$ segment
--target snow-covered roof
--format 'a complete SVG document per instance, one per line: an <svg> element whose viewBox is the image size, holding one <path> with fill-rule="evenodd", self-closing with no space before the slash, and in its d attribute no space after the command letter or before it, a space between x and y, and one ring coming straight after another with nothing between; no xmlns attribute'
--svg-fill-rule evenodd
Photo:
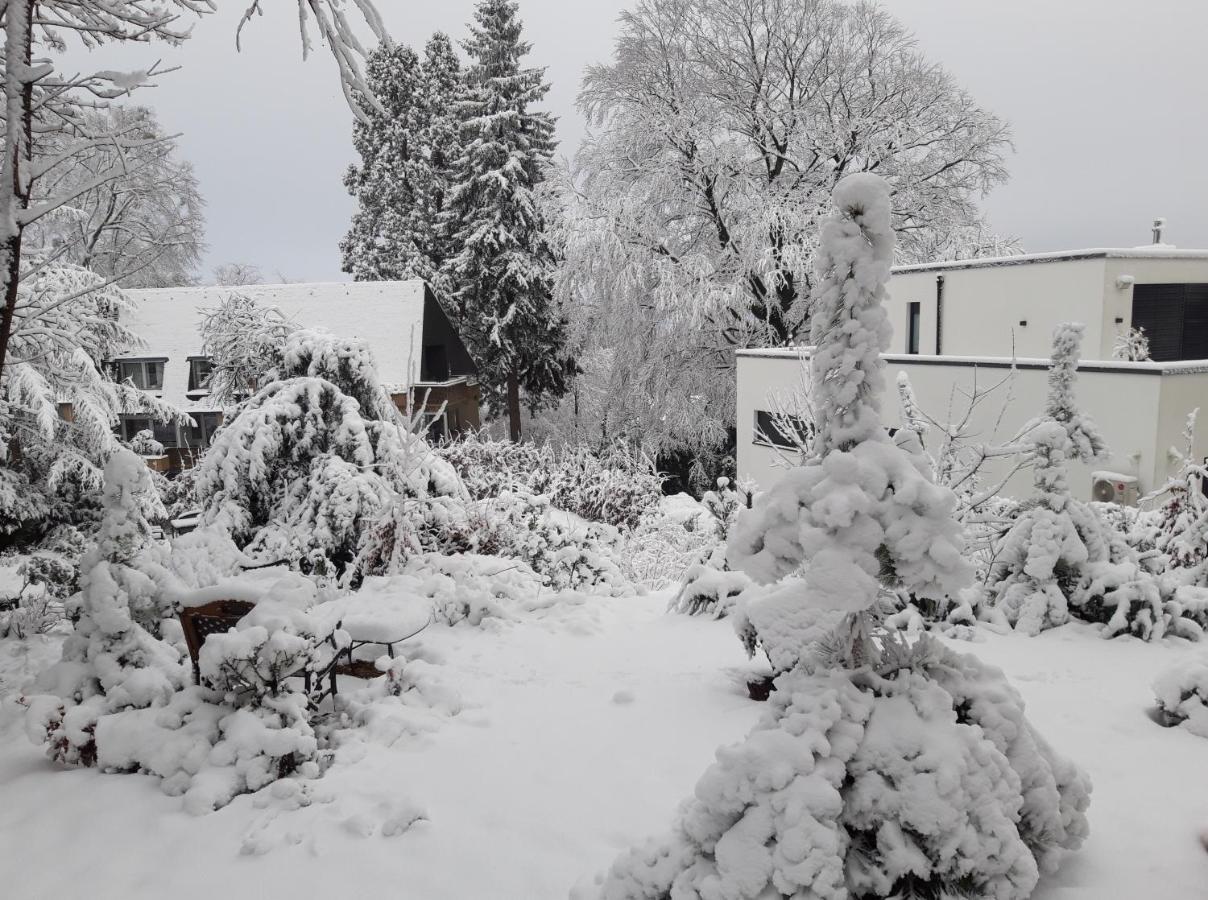
<svg viewBox="0 0 1208 900"><path fill-rule="evenodd" d="M301 327L325 330L339 337L364 339L372 350L382 381L388 385L410 385L419 380L426 288L421 280L398 281L190 287L135 290L125 292L136 307L127 324L146 344L130 350L124 358L166 358L161 398L189 412L214 408L204 397L188 397L189 358L203 356L200 329L203 314L234 293L245 295L264 305L275 306Z"/></svg>
<svg viewBox="0 0 1208 900"><path fill-rule="evenodd" d="M1007 357L882 353L880 357L888 363L922 365L995 368L1048 369L1052 362L1046 358L1013 358ZM1162 376L1197 375L1208 373L1208 360L1166 361L1165 362L1113 360L1081 360L1078 365L1079 370ZM809 346L736 349L735 356L741 358L761 358L790 360L799 363L809 358L812 350Z"/></svg>
<svg viewBox="0 0 1208 900"><path fill-rule="evenodd" d="M1129 248L1100 248L1027 254L896 266L891 271L896 274L936 270L993 267L1049 262L1109 258L1132 259L1177 259L1208 260L1208 250L1184 249L1162 244Z"/></svg>

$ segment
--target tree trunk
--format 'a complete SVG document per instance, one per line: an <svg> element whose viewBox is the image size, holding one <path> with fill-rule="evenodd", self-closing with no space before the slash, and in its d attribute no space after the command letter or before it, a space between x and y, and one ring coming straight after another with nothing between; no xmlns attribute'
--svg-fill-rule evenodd
<svg viewBox="0 0 1208 900"><path fill-rule="evenodd" d="M28 207L28 193L22 185L20 164L23 155L29 152L32 123L32 83L30 70L32 41L31 23L34 0L21 0L8 3L5 13L5 58L7 62L4 80L6 126L3 169L0 179L0 276L2 280L3 310L0 316L0 376L4 368L13 325L20 273L22 230L18 215Z"/></svg>
<svg viewBox="0 0 1208 900"><path fill-rule="evenodd" d="M514 370L508 373L507 384L507 403L509 422L509 439L518 443L521 439L521 411L519 381L518 375Z"/></svg>

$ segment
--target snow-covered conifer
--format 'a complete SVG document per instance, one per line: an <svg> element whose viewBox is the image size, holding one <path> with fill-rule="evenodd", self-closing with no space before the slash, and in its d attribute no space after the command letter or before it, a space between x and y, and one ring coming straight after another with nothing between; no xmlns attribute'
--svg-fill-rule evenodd
<svg viewBox="0 0 1208 900"><path fill-rule="evenodd" d="M987 601L1010 625L1031 635L1066 622L1071 616L1104 623L1105 637L1130 631L1146 639L1156 639L1170 631L1198 637L1206 620L1200 605L1179 598L1141 565L1137 553L1090 505L1072 498L1068 483L1068 461L1102 458L1108 449L1095 423L1079 408L1074 391L1082 326L1066 324L1055 328L1045 414L1024 429L1033 449L1034 501L1024 506L996 547L987 582Z"/></svg>
<svg viewBox="0 0 1208 900"><path fill-rule="evenodd" d="M63 645L62 660L39 676L35 686L41 695L30 699L29 730L32 738L46 743L49 754L62 761L81 765L96 762L95 726L100 716L126 709L140 709L163 703L184 684L186 673L178 652L158 638L160 624L172 611L164 606L162 587L152 575L162 569L162 548L152 546L147 523L141 512L140 495L150 490L149 472L142 459L124 448L112 454L105 466L104 515L95 543L80 564L80 595L67 609L75 630Z"/></svg>
<svg viewBox="0 0 1208 900"><path fill-rule="evenodd" d="M568 362L566 321L552 295L554 253L535 192L555 146L553 117L533 109L548 92L543 69L521 68L521 60L531 46L522 40L516 0L479 0L466 49L471 58L464 101L458 103L463 150L457 162L446 211L446 226L457 253L447 267L448 287L459 326L479 366L483 386L492 402L506 401L512 439L520 438L521 390L531 407L564 394L572 365Z"/></svg>
<svg viewBox="0 0 1208 900"><path fill-rule="evenodd" d="M765 604L759 634L780 670L772 707L743 742L720 749L668 838L622 854L602 883L603 899L721 897L738 900L979 896L1024 900L1065 849L1078 847L1086 833L1087 780L1075 767L1054 754L1025 721L1022 703L998 671L924 637L911 644L884 633L868 640L869 610L883 589L902 586L930 595L959 589L971 574L961 560L951 492L931 484L916 441L899 446L888 438L877 416L883 385L881 352L890 337L881 300L892 254L888 189L876 176L858 175L838 183L834 198L839 211L824 225L812 375L820 425L819 454L788 474L731 539L730 559L771 587L743 604L752 622Z"/></svg>
<svg viewBox="0 0 1208 900"><path fill-rule="evenodd" d="M272 381L254 393L222 429L196 471L194 493L203 511L203 523L219 525L229 530L237 545L253 556L310 564L316 550L324 554L329 571L341 571L355 556L364 533L398 499L459 491L457 479L448 464L430 455L422 440L409 432L378 378L371 352L363 342L339 339L319 332L299 331L288 336Z"/></svg>
<svg viewBox="0 0 1208 900"><path fill-rule="evenodd" d="M1202 582L1202 571L1208 558L1208 497L1203 490L1208 476L1208 467L1198 460L1194 451L1197 418L1199 411L1197 407L1188 416L1183 434L1185 447L1178 453L1179 468L1165 486L1166 498L1159 511L1155 545L1175 569L1198 570L1196 580Z"/></svg>

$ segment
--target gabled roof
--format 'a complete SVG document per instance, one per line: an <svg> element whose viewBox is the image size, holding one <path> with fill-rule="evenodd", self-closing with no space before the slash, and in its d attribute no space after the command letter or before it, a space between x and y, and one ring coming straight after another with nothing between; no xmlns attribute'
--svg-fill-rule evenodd
<svg viewBox="0 0 1208 900"><path fill-rule="evenodd" d="M166 358L162 398L186 411L213 408L205 399L187 397L189 358L202 356L201 324L205 311L213 309L234 292L250 297L263 305L275 306L301 327L326 330L339 337L363 339L371 347L382 381L393 390L419 382L422 353L426 286L422 280L399 281L195 287L131 290L125 293L136 306L127 324L146 344L130 350L123 358Z"/></svg>
<svg viewBox="0 0 1208 900"><path fill-rule="evenodd" d="M998 267L1039 263L1091 259L1117 258L1128 259L1179 259L1208 260L1208 250L1182 249L1162 244L1129 248L1100 248L1015 255L895 266L891 272L904 274L924 271Z"/></svg>

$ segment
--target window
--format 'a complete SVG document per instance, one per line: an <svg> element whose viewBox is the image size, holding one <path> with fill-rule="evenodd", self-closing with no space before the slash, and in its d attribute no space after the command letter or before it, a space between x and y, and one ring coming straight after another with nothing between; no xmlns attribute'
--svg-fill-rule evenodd
<svg viewBox="0 0 1208 900"><path fill-rule="evenodd" d="M122 382L129 381L135 387L142 390L155 391L162 390L163 384L164 358L155 360L121 360L117 362L117 379Z"/></svg>
<svg viewBox="0 0 1208 900"><path fill-rule="evenodd" d="M175 422L162 423L143 415L122 415L118 428L118 432L123 440L127 442L132 441L138 432L146 430L151 431L155 440L167 447L176 447L178 442Z"/></svg>
<svg viewBox="0 0 1208 900"><path fill-rule="evenodd" d="M1148 339L1151 359L1158 362L1203 359L1208 358L1208 284L1135 284L1133 291L1132 326L1143 330Z"/></svg>
<svg viewBox="0 0 1208 900"><path fill-rule="evenodd" d="M754 443L790 449L799 449L808 446L816 432L815 425L802 417L791 415L781 415L763 410L755 410Z"/></svg>
<svg viewBox="0 0 1208 900"><path fill-rule="evenodd" d="M222 414L218 412L191 412L190 416L196 424L190 427L181 426L182 445L194 449L205 449L210 445L214 433L221 424Z"/></svg>
<svg viewBox="0 0 1208 900"><path fill-rule="evenodd" d="M120 422L121 434L122 439L127 442L132 441L138 432L145 430L152 430L152 421L149 417L137 416L127 416L123 415Z"/></svg>
<svg viewBox="0 0 1208 900"><path fill-rule="evenodd" d="M916 355L920 353L921 311L921 302L908 302L907 340L906 353Z"/></svg>
<svg viewBox="0 0 1208 900"><path fill-rule="evenodd" d="M207 357L190 357L189 362L189 369L188 392L209 392L209 380L212 369L212 361Z"/></svg>

